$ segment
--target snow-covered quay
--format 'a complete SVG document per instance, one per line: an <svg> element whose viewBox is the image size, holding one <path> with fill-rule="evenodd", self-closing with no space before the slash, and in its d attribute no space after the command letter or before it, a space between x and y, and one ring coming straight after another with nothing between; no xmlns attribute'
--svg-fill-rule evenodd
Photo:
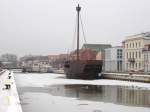
<svg viewBox="0 0 150 112"><path fill-rule="evenodd" d="M14 79L13 72L11 72L7 70L5 72L0 75L0 112L22 112L22 110L18 94L16 87L15 81ZM11 83L11 88L9 89L4 89L6 88L5 86L6 82L8 79L8 73L10 77L11 75L11 78L9 79Z"/></svg>

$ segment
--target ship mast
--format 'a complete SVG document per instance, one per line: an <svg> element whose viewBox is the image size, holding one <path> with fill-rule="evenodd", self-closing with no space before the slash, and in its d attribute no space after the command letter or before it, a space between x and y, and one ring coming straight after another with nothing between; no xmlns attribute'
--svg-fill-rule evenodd
<svg viewBox="0 0 150 112"><path fill-rule="evenodd" d="M79 24L79 16L81 8L79 5L79 3L77 7L76 6L77 16L77 60L79 60L79 39L80 33L79 35L80 32L79 27L80 29Z"/></svg>

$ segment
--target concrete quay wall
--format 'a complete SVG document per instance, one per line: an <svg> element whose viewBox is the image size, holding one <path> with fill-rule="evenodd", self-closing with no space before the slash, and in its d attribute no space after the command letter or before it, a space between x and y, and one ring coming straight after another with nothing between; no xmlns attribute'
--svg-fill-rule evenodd
<svg viewBox="0 0 150 112"><path fill-rule="evenodd" d="M134 81L142 82L146 82L150 83L150 75L138 74L131 74L117 73L103 73L102 76L104 79L110 79L121 80Z"/></svg>

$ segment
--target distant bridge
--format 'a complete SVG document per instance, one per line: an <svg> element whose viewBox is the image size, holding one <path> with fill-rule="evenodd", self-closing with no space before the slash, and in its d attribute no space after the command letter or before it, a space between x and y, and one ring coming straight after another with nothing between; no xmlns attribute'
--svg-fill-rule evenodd
<svg viewBox="0 0 150 112"><path fill-rule="evenodd" d="M23 69L23 67L1 67L4 69Z"/></svg>
<svg viewBox="0 0 150 112"><path fill-rule="evenodd" d="M2 69L7 69L12 71L16 73L18 73L19 71L19 73L22 72L23 72L23 67L2 67Z"/></svg>

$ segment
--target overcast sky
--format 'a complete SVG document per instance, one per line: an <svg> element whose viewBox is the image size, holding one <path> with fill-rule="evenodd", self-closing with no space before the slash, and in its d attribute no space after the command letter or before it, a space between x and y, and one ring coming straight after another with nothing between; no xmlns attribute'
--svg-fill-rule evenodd
<svg viewBox="0 0 150 112"><path fill-rule="evenodd" d="M52 54L67 53L68 49L72 47L73 35L75 23L76 13L75 8L79 0L0 0L0 54L7 53L13 53L22 56L26 54L39 54L43 55ZM128 36L139 33L144 32L150 31L150 0L80 0L79 2L82 7L81 13L84 25L85 32L87 41L87 43L108 44L112 44L113 46L120 45L123 40ZM83 39L82 37L81 42L83 43Z"/></svg>

